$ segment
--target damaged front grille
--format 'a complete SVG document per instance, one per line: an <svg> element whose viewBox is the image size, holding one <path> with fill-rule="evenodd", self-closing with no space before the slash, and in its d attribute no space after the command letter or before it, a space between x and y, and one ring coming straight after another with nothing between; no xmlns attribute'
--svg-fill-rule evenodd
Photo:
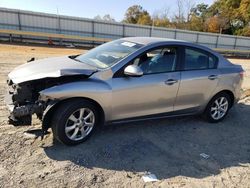
<svg viewBox="0 0 250 188"><path fill-rule="evenodd" d="M5 101L10 112L9 121L9 123L15 125L15 126L20 125L31 125L31 123L32 117L31 119L32 114L36 114L41 117L45 106L43 103L34 98L34 94L33 90L32 85L31 83L25 83L17 85L15 84L10 80L7 81L8 87L8 88L7 92L5 96Z"/></svg>

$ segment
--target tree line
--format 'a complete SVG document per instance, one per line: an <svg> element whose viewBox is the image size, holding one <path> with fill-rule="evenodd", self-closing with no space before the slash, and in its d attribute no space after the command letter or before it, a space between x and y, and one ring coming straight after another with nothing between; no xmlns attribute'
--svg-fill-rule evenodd
<svg viewBox="0 0 250 188"><path fill-rule="evenodd" d="M134 5L128 8L124 16L123 23L127 23L169 28L182 29L196 31L218 33L236 35L246 36L250 36L250 0L217 0L211 5L205 4L203 3L195 5L192 0L176 0L175 2L177 6L177 11L170 16L170 9L171 8L167 7L156 12L152 15L140 5ZM105 15L103 18L99 16L95 18L109 21L116 21L109 15Z"/></svg>

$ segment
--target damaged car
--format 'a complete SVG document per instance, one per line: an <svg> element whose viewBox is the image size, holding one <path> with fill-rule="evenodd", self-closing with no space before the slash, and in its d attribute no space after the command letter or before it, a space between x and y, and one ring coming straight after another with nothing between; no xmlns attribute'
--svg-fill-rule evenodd
<svg viewBox="0 0 250 188"><path fill-rule="evenodd" d="M84 54L31 61L16 68L7 76L8 91L6 97L6 103L10 112L9 123L15 125L32 125L32 115L36 115L42 122L42 129L44 134L51 127L55 138L65 144L70 145L78 144L89 138L98 126L106 124L120 123L187 115L201 114L208 122L218 122L224 119L233 105L240 97L242 80L244 71L241 66L232 64L219 54L206 47L191 43L170 39L142 37L130 37L109 42L93 49Z"/></svg>

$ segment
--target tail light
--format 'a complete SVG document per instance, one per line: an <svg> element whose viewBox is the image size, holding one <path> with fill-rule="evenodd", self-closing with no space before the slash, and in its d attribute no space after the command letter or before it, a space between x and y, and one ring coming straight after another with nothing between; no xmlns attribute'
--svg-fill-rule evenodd
<svg viewBox="0 0 250 188"><path fill-rule="evenodd" d="M241 71L240 74L240 78L243 80L245 72L246 71Z"/></svg>

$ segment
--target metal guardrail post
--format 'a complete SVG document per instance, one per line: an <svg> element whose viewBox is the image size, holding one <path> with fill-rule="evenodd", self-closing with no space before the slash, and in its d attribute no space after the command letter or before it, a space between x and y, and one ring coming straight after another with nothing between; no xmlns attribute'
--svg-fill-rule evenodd
<svg viewBox="0 0 250 188"><path fill-rule="evenodd" d="M125 24L123 24L122 27L123 27L122 32L122 36L125 37Z"/></svg>
<svg viewBox="0 0 250 188"><path fill-rule="evenodd" d="M235 36L234 49L236 49L237 43L237 36Z"/></svg>
<svg viewBox="0 0 250 188"><path fill-rule="evenodd" d="M11 44L12 40L12 34L10 34L9 37L9 41Z"/></svg>
<svg viewBox="0 0 250 188"><path fill-rule="evenodd" d="M58 33L61 34L61 19L59 15L58 16ZM60 45L64 44L63 43L63 39L60 39L59 42Z"/></svg>
<svg viewBox="0 0 250 188"><path fill-rule="evenodd" d="M199 33L197 33L196 43L200 42L199 41Z"/></svg>
<svg viewBox="0 0 250 188"><path fill-rule="evenodd" d="M174 39L177 39L177 31L175 29L174 34Z"/></svg>
<svg viewBox="0 0 250 188"><path fill-rule="evenodd" d="M93 21L91 21L92 27L92 34L91 32L92 37L95 37L95 22ZM94 48L95 46L95 42L93 40L92 44Z"/></svg>
<svg viewBox="0 0 250 188"><path fill-rule="evenodd" d="M219 37L221 36L217 35L215 47L218 48Z"/></svg>
<svg viewBox="0 0 250 188"><path fill-rule="evenodd" d="M22 30L21 20L20 16L20 12L18 10L17 14L18 20L18 29L21 30ZM22 43L22 35L20 35L20 39Z"/></svg>

